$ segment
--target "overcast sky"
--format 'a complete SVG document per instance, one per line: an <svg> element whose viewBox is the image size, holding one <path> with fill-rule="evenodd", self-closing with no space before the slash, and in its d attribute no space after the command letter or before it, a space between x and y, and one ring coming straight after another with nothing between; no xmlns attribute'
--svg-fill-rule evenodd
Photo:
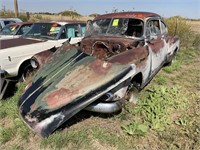
<svg viewBox="0 0 200 150"><path fill-rule="evenodd" d="M89 15L93 13L97 13L102 14L109 12L112 12L112 10L116 9L119 11L149 11L157 13L164 17L169 17L179 15L184 17L191 18L200 19L200 0L18 0L18 4L19 8L20 11L39 12L52 12L50 13L56 12L54 13L60 12L64 10L76 10L79 14L84 15ZM1 9L5 7L7 9L14 10L13 0L0 0L0 5Z"/></svg>

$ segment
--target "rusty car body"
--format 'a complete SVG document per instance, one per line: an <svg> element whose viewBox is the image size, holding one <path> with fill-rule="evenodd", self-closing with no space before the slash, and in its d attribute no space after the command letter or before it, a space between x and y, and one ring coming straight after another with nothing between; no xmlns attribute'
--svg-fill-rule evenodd
<svg viewBox="0 0 200 150"><path fill-rule="evenodd" d="M2 98L10 81L23 81L26 77L28 72L29 74L33 69L30 64L30 60L32 56L40 52L48 50L54 51L70 38L71 38L70 44L75 44L79 43L82 39L85 31L86 23L81 21L64 20L66 21L56 21L38 22L34 23L28 31L22 37L11 39L0 39L0 95L0 99Z"/></svg>
<svg viewBox="0 0 200 150"><path fill-rule="evenodd" d="M33 23L34 22L19 22L15 23L12 23L8 24L2 28L2 29L0 33L0 38L1 40L4 39L17 38L26 33L30 28Z"/></svg>
<svg viewBox="0 0 200 150"><path fill-rule="evenodd" d="M33 130L40 135L44 137L49 135L70 118L83 109L101 113L112 113L120 110L125 100L134 101L134 91L140 91L151 80L164 64L169 64L179 49L179 39L177 36L173 37L168 36L166 24L158 14L146 12L123 12L121 13L115 13L98 16L92 21L88 22L86 34L81 43L80 48L74 47L66 43L50 57L40 69L26 88L19 101L18 105L20 114L25 123Z"/></svg>

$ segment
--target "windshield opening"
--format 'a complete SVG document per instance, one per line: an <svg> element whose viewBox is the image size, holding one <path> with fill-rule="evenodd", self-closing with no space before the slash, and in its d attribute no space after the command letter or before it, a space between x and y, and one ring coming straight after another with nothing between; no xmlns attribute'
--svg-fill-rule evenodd
<svg viewBox="0 0 200 150"><path fill-rule="evenodd" d="M19 25L6 25L2 30L0 34L3 35L15 35L19 27Z"/></svg>
<svg viewBox="0 0 200 150"><path fill-rule="evenodd" d="M56 40L58 35L60 31L62 26L56 23L34 23L32 27L24 36L27 37L35 38L44 39Z"/></svg>
<svg viewBox="0 0 200 150"><path fill-rule="evenodd" d="M136 37L140 37L143 35L144 25L143 21L139 19L127 18L105 18L107 19L103 19L95 20L91 22L87 25L86 36L91 35L107 35L124 36Z"/></svg>

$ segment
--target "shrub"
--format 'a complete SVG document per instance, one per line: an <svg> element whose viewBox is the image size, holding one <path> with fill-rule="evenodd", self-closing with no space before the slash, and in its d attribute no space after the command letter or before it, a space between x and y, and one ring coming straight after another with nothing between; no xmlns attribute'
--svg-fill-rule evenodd
<svg viewBox="0 0 200 150"><path fill-rule="evenodd" d="M189 47L193 41L190 41L194 38L190 38L193 36L193 31L192 33L191 28L187 23L185 19L179 16L174 16L176 17L173 17L166 19L166 21L168 28L169 35L178 35L180 38L180 42L181 46L185 47Z"/></svg>
<svg viewBox="0 0 200 150"><path fill-rule="evenodd" d="M10 18L15 18L15 14L14 11L8 10L0 10L0 16ZM23 12L21 13L19 13L19 17L17 18L19 18L23 21L25 21L25 22L29 20L29 18L27 14Z"/></svg>
<svg viewBox="0 0 200 150"><path fill-rule="evenodd" d="M196 34L194 37L194 39L192 45L192 46L196 48L200 48L200 35Z"/></svg>

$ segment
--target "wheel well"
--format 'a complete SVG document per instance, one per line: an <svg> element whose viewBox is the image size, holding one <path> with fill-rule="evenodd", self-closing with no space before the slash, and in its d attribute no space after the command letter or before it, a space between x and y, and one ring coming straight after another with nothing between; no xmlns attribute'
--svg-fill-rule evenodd
<svg viewBox="0 0 200 150"><path fill-rule="evenodd" d="M179 49L177 46L174 51L176 54Z"/></svg>
<svg viewBox="0 0 200 150"><path fill-rule="evenodd" d="M132 78L131 82L133 85L134 86L138 87L136 88L140 88L140 87L142 83L143 77L142 78L142 73L141 72L137 74Z"/></svg>
<svg viewBox="0 0 200 150"><path fill-rule="evenodd" d="M25 71L26 67L31 67L30 60L30 59L26 60L20 65L18 72L18 77L21 77L22 73Z"/></svg>

